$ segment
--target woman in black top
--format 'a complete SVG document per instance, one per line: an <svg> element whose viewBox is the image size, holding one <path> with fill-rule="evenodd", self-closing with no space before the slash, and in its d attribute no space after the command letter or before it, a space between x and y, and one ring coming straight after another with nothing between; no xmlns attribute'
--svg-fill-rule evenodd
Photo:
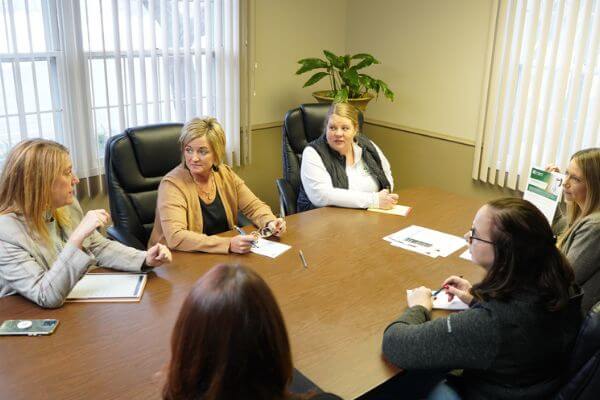
<svg viewBox="0 0 600 400"><path fill-rule="evenodd" d="M468 310L431 321L432 297L431 291L423 287L415 290L408 298L409 308L394 322L385 329L383 341L383 352L386 358L399 367L410 370L441 370L464 369L462 376L451 379L437 387L430 398L462 398L527 399L550 398L561 386L561 374L577 334L581 320L579 305L581 298L580 290L573 285L574 275L569 263L556 247L556 240L546 219L537 208L527 201L512 198L493 201L482 207L475 217L471 231L464 236L470 245L472 260L488 272L481 282L472 286L468 281L454 276L447 279L442 285L447 285L446 293L439 295L457 296L471 306Z"/></svg>

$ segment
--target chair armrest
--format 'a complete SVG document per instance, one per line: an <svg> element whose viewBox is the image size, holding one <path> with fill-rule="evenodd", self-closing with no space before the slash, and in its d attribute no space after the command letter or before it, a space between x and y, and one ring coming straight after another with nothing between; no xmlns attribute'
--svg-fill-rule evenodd
<svg viewBox="0 0 600 400"><path fill-rule="evenodd" d="M146 246L136 237L129 232L124 230L121 228L114 226L110 226L112 227L107 228L107 236L111 239L113 239L123 244L143 251L147 250Z"/></svg>
<svg viewBox="0 0 600 400"><path fill-rule="evenodd" d="M283 215L289 215L297 213L297 195L293 189L291 184L283 178L278 178L280 179L276 179L276 185L279 193L280 199L280 203L281 211Z"/></svg>

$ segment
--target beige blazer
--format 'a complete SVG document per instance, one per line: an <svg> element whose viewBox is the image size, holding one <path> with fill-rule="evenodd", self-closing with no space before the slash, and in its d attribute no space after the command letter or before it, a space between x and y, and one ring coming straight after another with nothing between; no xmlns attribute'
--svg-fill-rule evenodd
<svg viewBox="0 0 600 400"><path fill-rule="evenodd" d="M149 240L148 247L158 243L166 244L170 249L184 251L199 251L213 253L229 253L230 238L203 234L203 221L199 197L196 185L188 169L180 165L164 176L158 190L157 206L154 227ZM236 223L238 209L260 229L276 218L269 207L254 195L244 182L229 166L221 164L214 173L215 182L225 210L228 225L231 230Z"/></svg>

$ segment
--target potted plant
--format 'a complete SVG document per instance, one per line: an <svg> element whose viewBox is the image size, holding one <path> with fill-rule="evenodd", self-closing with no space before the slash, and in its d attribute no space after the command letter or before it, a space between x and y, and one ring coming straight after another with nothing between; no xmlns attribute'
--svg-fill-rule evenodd
<svg viewBox="0 0 600 400"><path fill-rule="evenodd" d="M296 71L296 75L319 69L324 70L315 73L307 80L303 87L310 86L328 76L332 90L318 91L312 94L319 102L349 102L353 104L364 112L369 101L374 97L378 97L380 91L393 102L394 93L389 89L387 83L358 71L364 68L380 62L371 55L364 53L349 55L338 56L329 51L323 50L326 59L314 58L306 58L298 61L300 68Z"/></svg>

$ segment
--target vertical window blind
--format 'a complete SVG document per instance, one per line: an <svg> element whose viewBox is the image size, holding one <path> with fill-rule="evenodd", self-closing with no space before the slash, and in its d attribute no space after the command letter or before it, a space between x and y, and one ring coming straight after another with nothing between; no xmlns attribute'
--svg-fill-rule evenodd
<svg viewBox="0 0 600 400"><path fill-rule="evenodd" d="M75 165L81 176L101 174L105 143L109 137L129 127L172 121L183 122L195 116L214 115L223 125L227 135L227 159L231 164L240 165L240 61L239 0L86 0L78 1L26 0L0 0L2 28L0 35L0 160L17 141L30 137L45 137L65 143L71 150Z"/></svg>
<svg viewBox="0 0 600 400"><path fill-rule="evenodd" d="M472 178L514 189L524 190L528 171L532 165L543 166L554 162L564 170L571 155L582 148L600 146L600 0L500 0L498 14L483 133L478 139Z"/></svg>

